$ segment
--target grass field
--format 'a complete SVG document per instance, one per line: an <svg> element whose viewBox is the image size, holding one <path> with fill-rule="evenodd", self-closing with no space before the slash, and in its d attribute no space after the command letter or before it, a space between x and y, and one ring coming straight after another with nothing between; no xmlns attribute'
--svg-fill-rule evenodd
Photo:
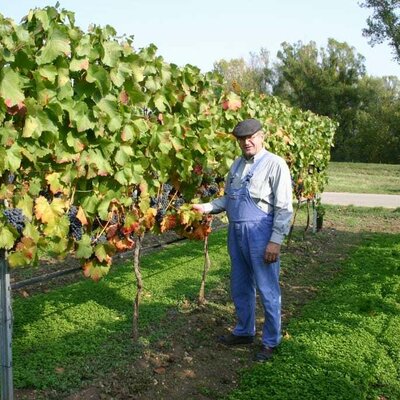
<svg viewBox="0 0 400 400"><path fill-rule="evenodd" d="M364 193L391 194L400 194L400 165L378 164L330 162L328 169L329 182L325 189L328 192L341 192Z"/></svg>

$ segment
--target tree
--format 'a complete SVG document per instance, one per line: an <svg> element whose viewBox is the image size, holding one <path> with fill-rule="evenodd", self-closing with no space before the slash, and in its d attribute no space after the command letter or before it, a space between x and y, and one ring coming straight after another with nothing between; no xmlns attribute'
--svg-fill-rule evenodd
<svg viewBox="0 0 400 400"><path fill-rule="evenodd" d="M239 93L242 90L249 91L253 91L256 93L265 93L269 91L271 80L272 71L269 66L269 54L266 49L262 48L259 54L251 52L250 55L250 61L246 62L243 58L232 59L228 61L223 59L214 63L214 67L213 70L223 76L226 82L226 86L228 90L232 90Z"/></svg>
<svg viewBox="0 0 400 400"><path fill-rule="evenodd" d="M340 124L335 137L335 148L331 155L337 160L346 160L346 141L355 134L354 119L356 111L361 101L357 85L360 78L365 75L364 57L356 52L355 48L330 38L327 47L318 49L314 41L304 45L301 41L292 45L284 42L281 49L277 55L279 62L275 65L276 80L272 93L284 99L294 106L333 118Z"/></svg>
<svg viewBox="0 0 400 400"><path fill-rule="evenodd" d="M387 39L393 50L395 60L400 61L400 0L365 0L360 6L373 9L373 15L367 18L367 22L368 28L363 29L363 35L370 38L370 44L373 45L382 43Z"/></svg>
<svg viewBox="0 0 400 400"><path fill-rule="evenodd" d="M361 105L356 115L356 120L357 134L348 144L348 148L352 159L356 161L366 162L385 163L400 163L400 81L395 77L388 77L378 78L366 76L360 80L359 87L362 99Z"/></svg>

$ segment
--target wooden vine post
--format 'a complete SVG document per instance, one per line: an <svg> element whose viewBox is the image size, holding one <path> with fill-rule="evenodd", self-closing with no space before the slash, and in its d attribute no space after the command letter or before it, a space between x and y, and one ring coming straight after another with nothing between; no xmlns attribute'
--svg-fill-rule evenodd
<svg viewBox="0 0 400 400"><path fill-rule="evenodd" d="M207 235L204 240L204 266L203 270L201 284L198 299L198 303L199 307L204 305L206 301L205 296L205 285L207 274L211 265L208 248L208 241L209 235Z"/></svg>
<svg viewBox="0 0 400 400"><path fill-rule="evenodd" d="M11 296L11 290L10 279L7 262L4 249L0 249L0 336L1 358L1 400L13 400L13 382L12 359L12 319Z"/></svg>
<svg viewBox="0 0 400 400"><path fill-rule="evenodd" d="M143 238L143 234L138 236L135 244L133 265L135 277L136 277L136 288L137 290L133 306L133 314L132 333L132 337L135 342L139 339L139 311L140 303L143 287L143 281L140 266L140 258L141 246Z"/></svg>

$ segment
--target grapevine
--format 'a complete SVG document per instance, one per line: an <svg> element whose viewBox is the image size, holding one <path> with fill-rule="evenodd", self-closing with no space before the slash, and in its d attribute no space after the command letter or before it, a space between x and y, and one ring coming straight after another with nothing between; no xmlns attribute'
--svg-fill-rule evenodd
<svg viewBox="0 0 400 400"><path fill-rule="evenodd" d="M238 121L251 117L259 119L266 129L266 148L286 158L296 186L296 196L312 197L323 191L335 124L327 118L287 107L275 98L247 93L224 93L221 77L212 73L203 74L194 66L179 67L165 62L154 45L135 51L132 37L119 37L113 28L93 26L87 33L76 26L73 12L55 7L31 10L19 25L0 15L2 34L0 38L0 135L1 139L0 156L0 211L1 247L9 251L8 259L12 268L38 262L38 250L64 257L72 251L81 259L85 275L97 280L109 271L114 253L134 248L138 238L148 231L156 233L174 230L180 235L194 239L205 239L211 231L210 221L191 210L192 201L209 201L223 193L224 178L239 150L230 133Z"/></svg>

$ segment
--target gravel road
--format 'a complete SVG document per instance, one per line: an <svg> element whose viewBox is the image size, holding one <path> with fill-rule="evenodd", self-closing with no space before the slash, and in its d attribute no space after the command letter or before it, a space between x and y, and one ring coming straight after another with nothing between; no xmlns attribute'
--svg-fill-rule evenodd
<svg viewBox="0 0 400 400"><path fill-rule="evenodd" d="M396 208L400 207L400 195L372 194L347 193L339 192L324 192L321 197L322 203L328 204L339 205L351 205L358 206L375 207Z"/></svg>

